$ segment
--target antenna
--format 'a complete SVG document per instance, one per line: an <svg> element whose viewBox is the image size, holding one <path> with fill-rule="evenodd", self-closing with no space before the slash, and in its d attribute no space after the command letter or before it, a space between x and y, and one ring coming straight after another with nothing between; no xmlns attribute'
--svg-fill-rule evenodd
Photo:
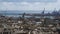
<svg viewBox="0 0 60 34"><path fill-rule="evenodd" d="M6 7L5 16L6 16L7 9Z"/></svg>

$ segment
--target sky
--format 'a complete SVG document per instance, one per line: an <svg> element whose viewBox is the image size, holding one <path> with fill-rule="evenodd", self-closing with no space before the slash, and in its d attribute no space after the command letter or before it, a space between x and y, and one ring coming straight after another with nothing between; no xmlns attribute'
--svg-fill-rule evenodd
<svg viewBox="0 0 60 34"><path fill-rule="evenodd" d="M42 10L45 8L45 10L54 10L56 7L56 10L59 10L60 8L60 0L0 0L0 10L33 10L37 11Z"/></svg>

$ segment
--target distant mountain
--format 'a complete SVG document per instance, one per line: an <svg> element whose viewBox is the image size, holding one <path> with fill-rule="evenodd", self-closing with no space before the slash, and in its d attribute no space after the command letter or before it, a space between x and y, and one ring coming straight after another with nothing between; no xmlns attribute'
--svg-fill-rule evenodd
<svg viewBox="0 0 60 34"><path fill-rule="evenodd" d="M9 10L5 11L0 11L0 13L25 13L23 12L28 13L40 13L44 10L36 11L28 10L30 11L26 10L20 10L22 11L14 10ZM44 13L52 12L53 11L45 10Z"/></svg>

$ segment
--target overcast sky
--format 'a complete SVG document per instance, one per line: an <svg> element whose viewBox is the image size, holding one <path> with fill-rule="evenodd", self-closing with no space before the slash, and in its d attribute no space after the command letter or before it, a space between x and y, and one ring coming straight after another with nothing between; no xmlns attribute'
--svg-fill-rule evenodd
<svg viewBox="0 0 60 34"><path fill-rule="evenodd" d="M43 10L45 8L47 10L54 10L55 7L57 10L60 9L60 0L0 0L0 10Z"/></svg>

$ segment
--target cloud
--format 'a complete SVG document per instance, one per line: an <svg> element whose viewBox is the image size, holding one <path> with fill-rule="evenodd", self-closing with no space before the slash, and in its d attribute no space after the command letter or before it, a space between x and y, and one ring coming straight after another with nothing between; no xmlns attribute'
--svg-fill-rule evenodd
<svg viewBox="0 0 60 34"><path fill-rule="evenodd" d="M0 2L56 2L58 0L0 0Z"/></svg>
<svg viewBox="0 0 60 34"><path fill-rule="evenodd" d="M28 2L0 2L0 10L44 10L42 9L46 8L46 10L54 10L54 8L57 8L57 10L60 9L60 0L56 1L58 2L51 3L39 2L30 3Z"/></svg>

